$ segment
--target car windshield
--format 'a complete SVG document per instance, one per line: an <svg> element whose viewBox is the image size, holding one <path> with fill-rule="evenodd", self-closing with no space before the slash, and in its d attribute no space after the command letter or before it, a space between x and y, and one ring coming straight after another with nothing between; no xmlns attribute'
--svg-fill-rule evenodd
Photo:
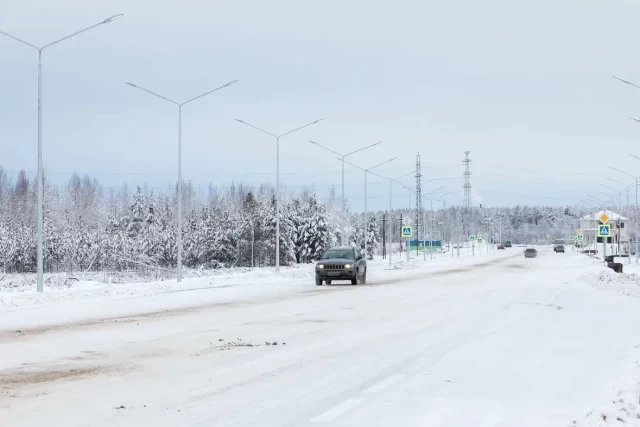
<svg viewBox="0 0 640 427"><path fill-rule="evenodd" d="M329 249L323 254L322 259L345 259L354 260L354 251L351 249Z"/></svg>
<svg viewBox="0 0 640 427"><path fill-rule="evenodd" d="M530 249L526 249L526 252L533 253L531 252L536 252L536 249L528 248Z"/></svg>

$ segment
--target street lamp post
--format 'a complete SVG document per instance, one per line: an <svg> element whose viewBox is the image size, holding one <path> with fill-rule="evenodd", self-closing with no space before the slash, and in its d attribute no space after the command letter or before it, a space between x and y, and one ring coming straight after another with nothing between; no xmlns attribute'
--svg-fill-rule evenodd
<svg viewBox="0 0 640 427"><path fill-rule="evenodd" d="M225 88L239 80L234 80L214 89L182 102L178 102L139 86L130 82L126 82L126 84L170 103L178 107L178 186L177 197L178 201L177 206L177 279L178 284L182 281L182 185L182 110L183 106L203 97L219 90Z"/></svg>
<svg viewBox="0 0 640 427"><path fill-rule="evenodd" d="M638 261L638 255L640 255L638 252L638 226L640 221L638 219L638 179L640 177L631 175L623 171L614 168L613 169L628 176L634 177L635 181L635 212L634 210L635 215L636 241L636 247L634 247L636 254L636 264ZM636 159L640 159L638 156L632 154L628 154ZM633 118L635 120L639 122L640 120Z"/></svg>
<svg viewBox="0 0 640 427"><path fill-rule="evenodd" d="M342 247L344 244L344 236L345 232L344 228L345 205L344 183L344 172L345 158L351 155L373 147L380 144L381 141L375 143L359 149L350 152L346 154L341 154L326 147L314 141L309 140L309 142L321 148L341 157L342 165L341 203L342 204L341 209L342 216L341 221L341 228L340 243Z"/></svg>
<svg viewBox="0 0 640 427"><path fill-rule="evenodd" d="M397 159L397 157L395 157L382 162L377 164L373 166L366 169L358 166L349 162L347 162L340 158L337 159L345 162L345 163L363 171L365 180L364 191L364 242L365 256L369 257L368 256L368 218L367 195L367 176L369 172L377 176L381 177L381 176L370 171L374 169Z"/></svg>
<svg viewBox="0 0 640 427"><path fill-rule="evenodd" d="M442 198L447 195L453 192L449 192L442 195L432 198L425 198L430 201L430 207L429 234L429 238L430 260L433 261L433 247L432 249L433 244L432 240L433 216L433 201ZM433 194L447 186L442 186L438 188L425 194Z"/></svg>
<svg viewBox="0 0 640 427"><path fill-rule="evenodd" d="M621 185L625 187L626 191L626 205L629 206L629 195L630 185L625 184L621 182L605 176L605 178L611 181Z"/></svg>
<svg viewBox="0 0 640 427"><path fill-rule="evenodd" d="M119 14L110 17L98 23L40 47L34 45L0 30L1 34L38 51L38 149L37 186L37 292L43 292L43 193L43 176L42 141L43 132L42 131L42 52L47 48L104 24L110 23L124 16L123 14Z"/></svg>
<svg viewBox="0 0 640 427"><path fill-rule="evenodd" d="M617 190L603 184L600 184L601 186L617 193L618 193L619 201L619 208L621 211L622 207L622 192L620 192Z"/></svg>
<svg viewBox="0 0 640 427"><path fill-rule="evenodd" d="M276 139L276 156L277 160L276 171L276 221L276 233L275 240L276 238L275 250L276 260L275 258L276 266L276 272L279 272L280 263L279 259L280 235L280 215L279 198L280 200L279 191L280 188L279 183L279 144L280 138L315 124L316 124L324 119L322 118L279 135L276 135L258 127L236 118L236 121L266 134Z"/></svg>

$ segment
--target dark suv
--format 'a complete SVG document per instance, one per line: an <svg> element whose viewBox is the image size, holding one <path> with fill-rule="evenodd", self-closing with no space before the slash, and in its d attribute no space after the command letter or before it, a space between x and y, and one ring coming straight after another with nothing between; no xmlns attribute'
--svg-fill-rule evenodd
<svg viewBox="0 0 640 427"><path fill-rule="evenodd" d="M351 247L334 247L326 250L323 255L321 260L317 263L315 269L316 285L320 286L325 282L330 285L333 280L350 280L352 285L362 284L366 284L366 276L367 264L362 251L359 249Z"/></svg>

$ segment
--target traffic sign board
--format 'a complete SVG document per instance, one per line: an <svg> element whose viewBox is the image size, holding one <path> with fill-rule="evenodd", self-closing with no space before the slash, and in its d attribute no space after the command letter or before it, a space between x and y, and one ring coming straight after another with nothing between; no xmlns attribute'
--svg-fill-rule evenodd
<svg viewBox="0 0 640 427"><path fill-rule="evenodd" d="M472 234L472 235L469 236L469 240L472 241L476 240L476 236Z"/></svg>
<svg viewBox="0 0 640 427"><path fill-rule="evenodd" d="M405 237L410 238L412 235L412 227L410 226L402 226L402 237Z"/></svg>
<svg viewBox="0 0 640 427"><path fill-rule="evenodd" d="M598 232L597 236L600 237L610 237L610 225L608 224L598 225Z"/></svg>
<svg viewBox="0 0 640 427"><path fill-rule="evenodd" d="M608 215L604 212L599 216L598 220L599 219L603 224L606 224L607 223L609 219Z"/></svg>
<svg viewBox="0 0 640 427"><path fill-rule="evenodd" d="M484 241L483 240L482 238L478 238L477 241L478 244L480 244Z"/></svg>
<svg viewBox="0 0 640 427"><path fill-rule="evenodd" d="M583 240L583 234L578 234L575 236L575 240L578 242L582 242Z"/></svg>
<svg viewBox="0 0 640 427"><path fill-rule="evenodd" d="M577 232L577 234L583 234L583 233L582 229L578 229Z"/></svg>

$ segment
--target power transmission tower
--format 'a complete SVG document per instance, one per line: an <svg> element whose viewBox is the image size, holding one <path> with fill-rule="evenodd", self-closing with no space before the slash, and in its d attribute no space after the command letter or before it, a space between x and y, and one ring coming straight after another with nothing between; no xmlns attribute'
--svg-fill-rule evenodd
<svg viewBox="0 0 640 427"><path fill-rule="evenodd" d="M469 156L470 151L465 151L465 159L463 162L465 163L464 182L464 187L465 209L471 209L471 181L470 176L471 178L470 166L471 160Z"/></svg>
<svg viewBox="0 0 640 427"><path fill-rule="evenodd" d="M423 223L422 219L422 207L421 184L422 177L421 168L421 161L420 154L418 151L416 158L416 176L415 174L416 182L416 218L415 222L420 225ZM420 239L420 226L416 226L416 239L419 243Z"/></svg>

